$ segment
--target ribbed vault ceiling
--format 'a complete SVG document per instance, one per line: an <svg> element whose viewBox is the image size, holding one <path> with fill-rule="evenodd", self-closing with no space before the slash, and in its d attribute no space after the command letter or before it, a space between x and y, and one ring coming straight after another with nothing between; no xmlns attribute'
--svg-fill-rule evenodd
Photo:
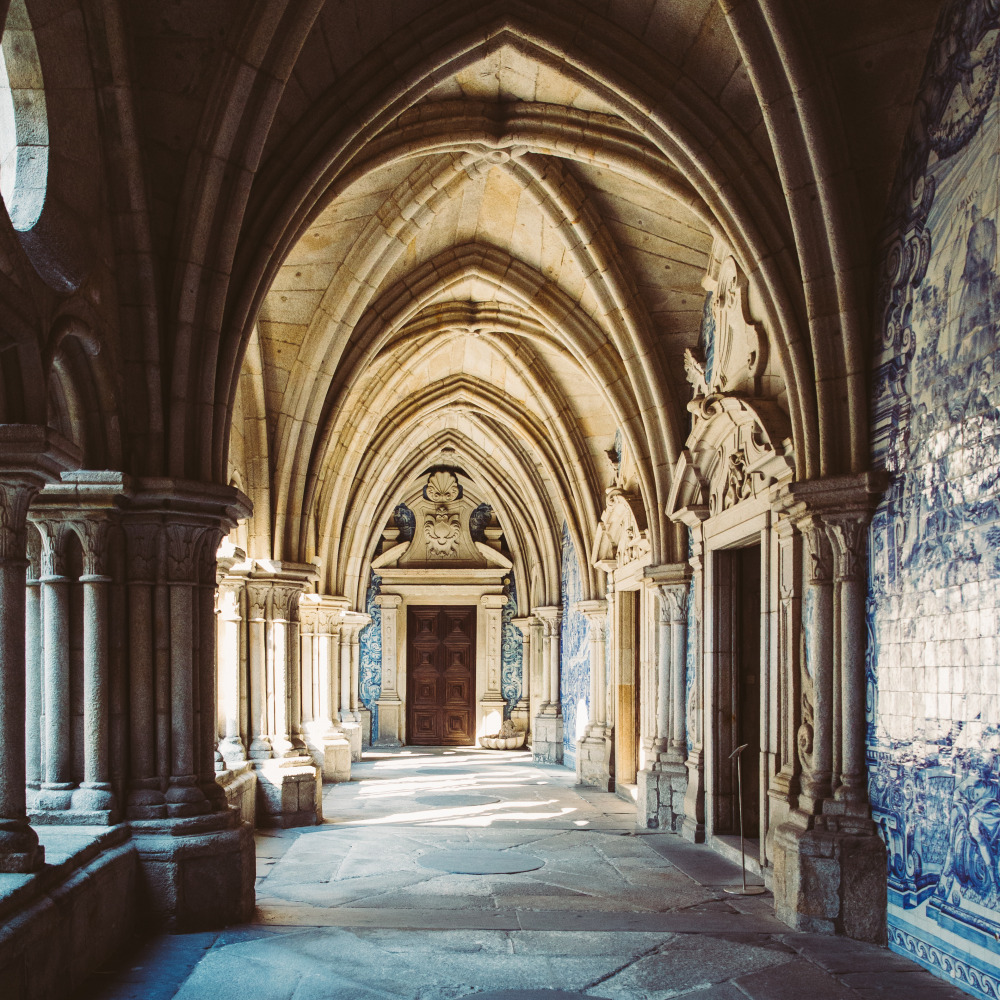
<svg viewBox="0 0 1000 1000"><path fill-rule="evenodd" d="M276 555L302 551L321 560L327 588L358 600L367 582L367 566L390 513L429 464L460 466L491 500L522 564L537 566L535 604L558 600L558 548L564 520L585 562L614 469L608 456L619 430L639 466L638 486L650 503L684 436L683 350L697 341L713 238L681 177L604 99L565 74L506 45L450 75L373 137L289 251L262 304L258 320L263 389L271 432Z"/></svg>

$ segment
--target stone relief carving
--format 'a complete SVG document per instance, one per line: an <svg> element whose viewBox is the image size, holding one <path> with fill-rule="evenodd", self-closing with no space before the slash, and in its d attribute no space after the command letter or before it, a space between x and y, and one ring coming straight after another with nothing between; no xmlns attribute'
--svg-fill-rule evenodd
<svg viewBox="0 0 1000 1000"><path fill-rule="evenodd" d="M441 502L436 509L425 514L423 526L428 555L433 558L442 559L452 557L457 553L461 539L461 522L459 513L450 509L446 502Z"/></svg>

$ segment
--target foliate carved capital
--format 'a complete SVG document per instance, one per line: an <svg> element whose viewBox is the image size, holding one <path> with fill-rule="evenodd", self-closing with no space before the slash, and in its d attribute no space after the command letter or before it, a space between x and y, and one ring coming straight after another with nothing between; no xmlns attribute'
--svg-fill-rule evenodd
<svg viewBox="0 0 1000 1000"><path fill-rule="evenodd" d="M6 562L11 560L24 561L26 557L26 525L28 508L38 489L36 485L15 481L0 482L0 561Z"/></svg>
<svg viewBox="0 0 1000 1000"><path fill-rule="evenodd" d="M298 621L298 608L299 600L302 590L302 586L279 584L273 584L272 589L272 607L271 618L276 621Z"/></svg>
<svg viewBox="0 0 1000 1000"><path fill-rule="evenodd" d="M199 568L199 543L204 529L200 526L185 524L167 524L164 529L166 544L166 554L168 578L171 582L197 582Z"/></svg>
<svg viewBox="0 0 1000 1000"><path fill-rule="evenodd" d="M660 585L660 612L662 621L672 623L678 623L686 621L689 590L688 586L676 585Z"/></svg>
<svg viewBox="0 0 1000 1000"><path fill-rule="evenodd" d="M826 526L818 517L808 517L799 526L805 541L808 579L810 583L829 583L833 577L833 554Z"/></svg>
<svg viewBox="0 0 1000 1000"><path fill-rule="evenodd" d="M835 573L837 581L859 581L864 578L868 520L866 515L828 519L827 526L835 556Z"/></svg>
<svg viewBox="0 0 1000 1000"><path fill-rule="evenodd" d="M110 533L110 522L105 518L98 518L93 517L84 519L77 524L77 530L83 544L83 571L86 576L106 576L108 565L108 548Z"/></svg>
<svg viewBox="0 0 1000 1000"><path fill-rule="evenodd" d="M246 586L248 601L248 621L265 621L267 617L267 608L268 598L271 588L270 584L249 582Z"/></svg>
<svg viewBox="0 0 1000 1000"><path fill-rule="evenodd" d="M31 516L31 520L37 528L41 541L41 555L40 568L42 577L60 577L65 575L65 541L68 528L62 520Z"/></svg>
<svg viewBox="0 0 1000 1000"><path fill-rule="evenodd" d="M162 552L163 540L162 526L158 522L127 520L124 525L129 579L134 582L153 582L162 577L163 565L163 556Z"/></svg>

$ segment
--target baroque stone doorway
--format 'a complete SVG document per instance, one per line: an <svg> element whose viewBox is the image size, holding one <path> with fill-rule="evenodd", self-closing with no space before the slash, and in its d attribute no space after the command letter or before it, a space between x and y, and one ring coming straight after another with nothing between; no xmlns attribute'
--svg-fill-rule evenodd
<svg viewBox="0 0 1000 1000"><path fill-rule="evenodd" d="M475 672L476 607L472 606L417 606L408 608L407 619L408 652L407 699L407 731L409 744L424 746L464 746L474 744L476 739Z"/></svg>

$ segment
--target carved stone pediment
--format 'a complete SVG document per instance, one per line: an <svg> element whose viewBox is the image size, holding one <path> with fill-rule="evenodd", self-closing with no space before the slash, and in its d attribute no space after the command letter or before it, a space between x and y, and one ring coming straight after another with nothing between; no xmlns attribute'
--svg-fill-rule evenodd
<svg viewBox="0 0 1000 1000"><path fill-rule="evenodd" d="M712 394L695 398L687 406L694 415L693 428L675 468L673 482L667 505L667 515L676 520L689 520L688 514L697 517L714 516L744 501L764 496L773 485L791 477L793 471L789 419L776 402L765 399L749 399L734 395Z"/></svg>
<svg viewBox="0 0 1000 1000"><path fill-rule="evenodd" d="M470 532L470 515L477 504L466 496L455 474L441 469L431 474L417 499L410 504L415 520L413 536L410 541L391 546L371 563L377 573L385 569L485 569L495 567L508 568L511 562L486 544L474 541Z"/></svg>
<svg viewBox="0 0 1000 1000"><path fill-rule="evenodd" d="M644 508L641 498L637 493L627 492L615 485L606 491L607 502L597 529L591 560L592 564L606 566L613 563L620 569L644 567L650 561L651 549Z"/></svg>

